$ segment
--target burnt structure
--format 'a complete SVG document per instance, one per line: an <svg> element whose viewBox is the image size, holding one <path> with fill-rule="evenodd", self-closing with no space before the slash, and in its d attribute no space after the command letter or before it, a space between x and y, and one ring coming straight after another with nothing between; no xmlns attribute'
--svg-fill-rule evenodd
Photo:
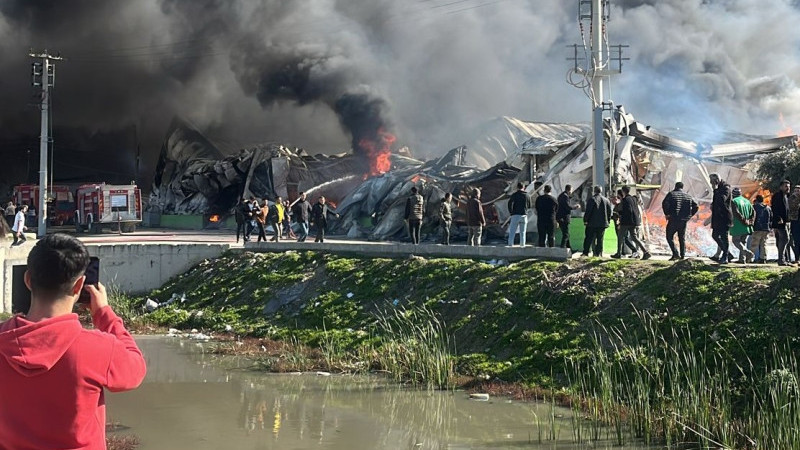
<svg viewBox="0 0 800 450"><path fill-rule="evenodd" d="M374 174L374 163L360 153L313 156L301 149L292 149L276 144L265 144L242 149L238 153L226 156L199 132L180 120L174 121L163 145L148 209L169 214L228 215L240 196L274 199L278 195L293 201L299 192L307 192L313 201L322 194L340 216L329 226L333 231L355 238L385 239L404 235L404 204L411 187L416 185L426 199L427 232L436 232L437 205L447 191L457 199L465 200L474 188L480 188L491 235L502 236L509 216L504 199L514 190L516 182L542 181L558 193L568 184L573 185L575 200L580 202L591 189L593 142L589 125L526 122L504 117L489 123L469 146L454 148L438 159L425 162L412 158L406 149L390 153L385 173ZM749 197L761 188L754 178L753 164L760 154L796 147L797 136L775 138L734 133L719 134L713 143L694 142L686 131L672 130L660 132L638 122L620 107L603 123L608 147L605 163L611 190L626 185L635 187L644 204L649 228L664 222L660 210L661 200L677 181L683 181L687 192L707 206L712 196L707 174L717 173ZM463 208L456 208L454 217L455 235L463 219ZM703 206L695 227L701 225L705 215Z"/></svg>

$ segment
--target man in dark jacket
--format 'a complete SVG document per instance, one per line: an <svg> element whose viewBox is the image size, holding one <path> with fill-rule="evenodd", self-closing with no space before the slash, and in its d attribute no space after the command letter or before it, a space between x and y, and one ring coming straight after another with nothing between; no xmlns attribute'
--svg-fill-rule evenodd
<svg viewBox="0 0 800 450"><path fill-rule="evenodd" d="M570 240L569 227L571 219L571 213L573 209L580 209L580 205L571 206L570 202L572 191L572 187L568 184L558 198L558 209L556 213L556 220L562 233L560 248L571 248Z"/></svg>
<svg viewBox="0 0 800 450"><path fill-rule="evenodd" d="M545 185L543 194L538 197L535 204L537 215L538 247L554 247L554 235L556 220L555 218L558 207L558 203L551 193L552 189L550 185Z"/></svg>
<svg viewBox="0 0 800 450"><path fill-rule="evenodd" d="M699 207L698 203L689 195L683 191L684 185L682 182L677 182L674 190L668 193L662 202L662 210L667 220L666 233L667 241L672 253L671 261L677 260L685 258L685 238L687 223L698 211ZM678 234L679 247L679 251L676 249L674 241L675 234Z"/></svg>
<svg viewBox="0 0 800 450"><path fill-rule="evenodd" d="M245 198L241 198L239 202L234 208L234 212L235 220L237 225L236 236L236 242L239 243L240 233L245 242L249 241L249 236L248 229L246 223L246 219L247 215L250 211L250 207Z"/></svg>
<svg viewBox="0 0 800 450"><path fill-rule="evenodd" d="M292 207L293 216L295 221L300 227L299 234L297 242L304 242L308 235L309 227L309 220L311 212L311 206L306 199L306 193L301 192L298 199Z"/></svg>
<svg viewBox="0 0 800 450"><path fill-rule="evenodd" d="M528 218L528 211L531 207L531 200L524 188L524 184L520 182L517 185L517 190L510 197L508 201L508 207L510 215L510 222L508 230L508 246L513 246L518 227L520 235L520 246L525 248L526 242L526 238Z"/></svg>
<svg viewBox="0 0 800 450"><path fill-rule="evenodd" d="M315 242L322 243L324 242L324 237L327 226L327 215L330 213L326 204L326 200L324 196L320 196L316 204L313 206L311 214L311 222L315 225L317 233L316 235ZM339 217L337 213L335 217Z"/></svg>
<svg viewBox="0 0 800 450"><path fill-rule="evenodd" d="M420 244L420 235L422 222L424 214L424 199L418 192L417 187L411 187L411 194L407 199L405 207L405 218L408 222L410 235L412 244Z"/></svg>
<svg viewBox="0 0 800 450"><path fill-rule="evenodd" d="M623 197L621 202L620 215L620 236L618 240L618 244L617 253L611 257L621 258L624 240L629 239L634 245L635 249L641 249L642 253L642 259L647 260L652 256L637 235L636 230L642 223L638 205L638 199L630 194L630 186L622 186Z"/></svg>
<svg viewBox="0 0 800 450"><path fill-rule="evenodd" d="M732 199L732 191L731 186L716 174L711 174L709 180L714 190L712 204L712 216L711 221L712 233L712 237L719 247L722 253L718 261L721 264L726 264L731 261L731 256L729 252L729 231L733 224L733 215L731 203Z"/></svg>
<svg viewBox="0 0 800 450"><path fill-rule="evenodd" d="M468 245L473 246L480 246L481 242L482 229L486 225L486 221L482 205L480 201L480 196L481 194L479 189L475 189L471 197L467 202L466 209L468 232Z"/></svg>
<svg viewBox="0 0 800 450"><path fill-rule="evenodd" d="M789 219L789 215L788 195L791 183L788 179L781 182L779 190L772 196L771 203L773 218L772 224L775 234L778 253L778 265L783 266L790 265L786 260L786 252L789 241L789 233L788 229Z"/></svg>
<svg viewBox="0 0 800 450"><path fill-rule="evenodd" d="M764 199L762 195L755 196L754 208L756 216L753 228L754 230L750 241L749 250L756 255L754 262L759 263L766 263L767 255L765 243L770 231L772 227L773 216L771 207L764 204Z"/></svg>
<svg viewBox="0 0 800 450"><path fill-rule="evenodd" d="M591 247L594 257L601 257L603 252L603 242L605 230L609 225L613 211L613 207L608 199L602 195L602 187L596 185L593 190L594 196L587 200L586 210L584 216L584 223L586 227L583 252L583 256L589 256L589 251Z"/></svg>

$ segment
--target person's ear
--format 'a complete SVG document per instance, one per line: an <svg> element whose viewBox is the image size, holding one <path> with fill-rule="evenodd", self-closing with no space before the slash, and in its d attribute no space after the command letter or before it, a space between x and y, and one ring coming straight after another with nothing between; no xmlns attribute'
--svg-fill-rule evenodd
<svg viewBox="0 0 800 450"><path fill-rule="evenodd" d="M83 287L86 276L82 275L82 276L78 277L75 282L72 288L72 296L77 296L80 294Z"/></svg>
<svg viewBox="0 0 800 450"><path fill-rule="evenodd" d="M32 291L31 286L32 286L31 281L31 275L29 271L27 269L24 274L24 282L29 291Z"/></svg>

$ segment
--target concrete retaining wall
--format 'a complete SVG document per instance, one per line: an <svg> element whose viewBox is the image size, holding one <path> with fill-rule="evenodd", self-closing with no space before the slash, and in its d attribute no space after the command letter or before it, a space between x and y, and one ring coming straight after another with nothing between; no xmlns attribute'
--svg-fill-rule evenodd
<svg viewBox="0 0 800 450"><path fill-rule="evenodd" d="M133 293L143 293L161 286L173 276L183 273L191 267L205 259L218 257L230 247L226 244L206 244L195 243L191 244L87 244L90 255L100 257L101 263L100 281L109 286L115 286L124 292ZM14 280L14 267L27 264L27 256L33 245L33 238L26 245L10 248L6 245L0 247L0 260L2 269L2 297L0 297L0 312L11 312Z"/></svg>
<svg viewBox="0 0 800 450"><path fill-rule="evenodd" d="M28 240L25 244L14 247L10 247L11 240L0 240L0 267L2 267L2 288L0 291L0 312L5 312L10 313L12 310L12 295L14 266L27 265L27 257L35 242L35 235L28 235Z"/></svg>
<svg viewBox="0 0 800 450"><path fill-rule="evenodd" d="M330 240L324 243L282 241L277 243L269 242L254 243L250 242L245 244L245 250L265 252L277 252L289 250L302 250L390 258L403 258L411 255L427 257L464 258L488 260L497 259L504 259L510 261L528 259L540 259L562 261L571 258L572 253L569 249L533 247L529 246L523 247L487 246L473 247L465 245L452 245L448 246L427 244L414 245L405 243L379 242L366 242L362 243L350 241L346 243L340 243Z"/></svg>
<svg viewBox="0 0 800 450"><path fill-rule="evenodd" d="M87 244L90 255L100 257L100 279L104 284L116 286L124 292L133 293L143 293L161 286L172 277L185 272L191 267L205 259L218 257L230 247L226 244L206 244L195 243L187 244Z"/></svg>

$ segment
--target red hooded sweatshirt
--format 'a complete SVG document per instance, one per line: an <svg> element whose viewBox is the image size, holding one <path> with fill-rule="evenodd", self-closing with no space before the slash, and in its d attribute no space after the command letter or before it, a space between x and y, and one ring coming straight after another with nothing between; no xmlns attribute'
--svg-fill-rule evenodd
<svg viewBox="0 0 800 450"><path fill-rule="evenodd" d="M95 312L92 318L95 330L84 329L75 313L34 322L29 321L22 316L15 316L0 325L0 427L0 449L105 449L105 427L106 423L104 387L113 392L135 389L142 381L146 371L144 358L120 318L107 306Z"/></svg>

